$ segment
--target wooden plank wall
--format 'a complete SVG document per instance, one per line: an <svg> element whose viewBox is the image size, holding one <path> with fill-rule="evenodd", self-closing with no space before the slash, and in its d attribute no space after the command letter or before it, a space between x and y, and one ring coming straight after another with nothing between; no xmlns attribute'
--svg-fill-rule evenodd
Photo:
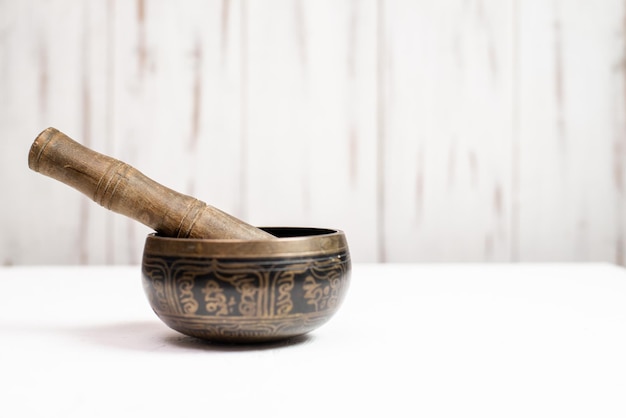
<svg viewBox="0 0 626 418"><path fill-rule="evenodd" d="M70 0L0 0L0 183L2 189L0 259L2 264L122 264L139 262L147 227L105 210L68 187L34 173L27 169L26 157L34 136L47 126L55 126L91 148L126 161L161 183L206 201L253 224L334 227L346 230L356 262L530 261L604 261L626 264L626 1L454 0L441 1L379 0L178 0L95 0L82 3Z"/></svg>

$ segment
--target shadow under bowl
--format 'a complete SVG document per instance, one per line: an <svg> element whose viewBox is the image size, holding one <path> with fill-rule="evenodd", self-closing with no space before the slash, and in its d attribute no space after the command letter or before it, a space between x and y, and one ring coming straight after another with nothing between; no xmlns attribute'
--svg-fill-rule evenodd
<svg viewBox="0 0 626 418"><path fill-rule="evenodd" d="M329 320L339 308L349 287L351 264L347 241L342 231L316 228L268 227L262 229L278 237L277 240L259 241L169 238L151 234L146 238L142 263L142 281L149 303L158 317L171 328L183 334L216 342L245 343L275 341L308 333Z"/></svg>

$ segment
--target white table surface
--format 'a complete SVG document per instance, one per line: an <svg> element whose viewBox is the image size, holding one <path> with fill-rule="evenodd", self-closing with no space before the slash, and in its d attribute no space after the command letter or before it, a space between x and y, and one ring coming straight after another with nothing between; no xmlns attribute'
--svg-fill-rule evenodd
<svg viewBox="0 0 626 418"><path fill-rule="evenodd" d="M0 417L185 417L189 416L274 417L626 417L626 270L607 264L535 264L379 265L355 264L348 297L334 319L307 336L287 343L247 347L216 346L179 334L163 325L151 310L141 288L140 267L0 267Z"/></svg>

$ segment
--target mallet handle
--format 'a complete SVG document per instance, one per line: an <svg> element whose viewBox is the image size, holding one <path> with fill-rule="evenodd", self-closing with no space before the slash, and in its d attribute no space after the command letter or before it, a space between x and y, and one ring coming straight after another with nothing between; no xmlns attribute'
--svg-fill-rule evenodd
<svg viewBox="0 0 626 418"><path fill-rule="evenodd" d="M199 200L172 190L154 181L126 163L94 151L76 142L61 132L51 127L39 134L31 147L28 160L29 168L71 186L106 208L129 217L150 227L159 233L168 237L259 240L276 239L273 235L250 225Z"/></svg>

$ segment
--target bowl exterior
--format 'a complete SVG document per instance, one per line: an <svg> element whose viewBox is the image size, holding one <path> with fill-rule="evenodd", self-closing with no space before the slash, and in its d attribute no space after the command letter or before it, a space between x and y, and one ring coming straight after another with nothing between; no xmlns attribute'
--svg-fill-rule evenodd
<svg viewBox="0 0 626 418"><path fill-rule="evenodd" d="M194 247L187 246L181 251L177 251L178 241L169 241L173 245L170 252L167 246L145 245L142 266L142 275L144 290L155 313L170 327L184 334L217 342L256 342L278 340L308 333L330 319L340 306L348 290L351 267L350 257L343 233L332 238L338 245L313 245L302 255L260 251L247 255L236 251L229 256L219 255L223 252L205 241ZM309 239L325 242L322 236Z"/></svg>

